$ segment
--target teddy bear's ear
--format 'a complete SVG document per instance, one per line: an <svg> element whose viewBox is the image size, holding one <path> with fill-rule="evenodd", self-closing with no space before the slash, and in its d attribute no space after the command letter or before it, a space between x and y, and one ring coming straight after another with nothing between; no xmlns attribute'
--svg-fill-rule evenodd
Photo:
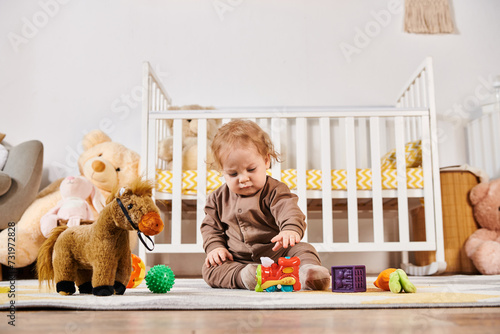
<svg viewBox="0 0 500 334"><path fill-rule="evenodd" d="M106 142L111 142L111 141L110 137L100 130L94 130L85 135L82 141L82 145L85 151L99 144Z"/></svg>
<svg viewBox="0 0 500 334"><path fill-rule="evenodd" d="M490 183L486 182L482 182L472 188L469 195L469 198L472 204L472 205L476 205L478 203L487 195L490 185Z"/></svg>

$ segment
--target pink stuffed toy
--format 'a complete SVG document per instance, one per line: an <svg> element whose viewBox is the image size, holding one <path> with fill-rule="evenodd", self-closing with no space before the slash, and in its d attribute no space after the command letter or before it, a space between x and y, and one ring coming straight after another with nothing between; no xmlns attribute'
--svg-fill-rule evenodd
<svg viewBox="0 0 500 334"><path fill-rule="evenodd" d="M67 220L67 226L78 226L82 220L94 220L94 215L90 206L87 200L90 196L93 206L99 213L104 206L105 200L100 191L88 180L84 177L80 176L76 177L69 176L64 179L60 186L61 199L58 204L46 213L40 220L40 228L43 235L47 238L51 232L58 224L58 219Z"/></svg>
<svg viewBox="0 0 500 334"><path fill-rule="evenodd" d="M465 244L465 252L480 273L489 275L500 274L500 179L487 182L480 183L471 189L469 197L473 208L473 212L475 219L481 228L474 232L468 239Z"/></svg>

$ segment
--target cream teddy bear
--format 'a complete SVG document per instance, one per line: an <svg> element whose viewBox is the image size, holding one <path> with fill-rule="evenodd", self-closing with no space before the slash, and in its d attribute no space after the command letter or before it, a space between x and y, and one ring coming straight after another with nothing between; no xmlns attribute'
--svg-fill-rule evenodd
<svg viewBox="0 0 500 334"><path fill-rule="evenodd" d="M139 154L127 148L123 145L112 141L105 133L99 130L94 130L85 135L82 142L84 152L79 156L78 164L81 174L100 190L102 195L107 198L114 187L121 187L129 183L140 175L139 165L141 160ZM54 207L62 198L59 187L63 179L59 179L48 186L40 192L15 226L16 242L15 261L9 261L8 240L8 228L0 233L0 263L7 265L13 263L16 268L27 266L35 261L40 247L45 240L40 225L41 218ZM95 217L97 217L97 208L89 202ZM136 242L136 237L132 242Z"/></svg>
<svg viewBox="0 0 500 334"><path fill-rule="evenodd" d="M105 205L105 199L97 187L91 183L88 179L82 176L72 177L74 176L67 176L60 185L61 201L41 218L40 225L42 233L47 239L53 228L57 227L59 221L66 222L66 226L77 226L83 221L94 221L95 219L92 208L86 200L90 198L94 207L97 212L101 211Z"/></svg>
<svg viewBox="0 0 500 334"><path fill-rule="evenodd" d="M198 122L195 118L191 120L183 119L182 124L182 170L197 170L198 138ZM166 169L172 169L173 149L173 136L168 136L158 142L158 157L168 163ZM210 160L210 145L221 123L221 120L209 119L207 121L207 160ZM213 110L213 107L204 107L197 105L186 105L188 106L177 107L173 106L168 108L170 110ZM172 131L173 124L173 120L167 120L167 125Z"/></svg>

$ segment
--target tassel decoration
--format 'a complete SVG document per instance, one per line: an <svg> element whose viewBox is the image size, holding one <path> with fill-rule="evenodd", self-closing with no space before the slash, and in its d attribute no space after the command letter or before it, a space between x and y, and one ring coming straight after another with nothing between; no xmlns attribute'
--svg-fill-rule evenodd
<svg viewBox="0 0 500 334"><path fill-rule="evenodd" d="M452 18L451 17L451 12L448 0L405 0L405 7L404 30L409 33L426 34L430 34L453 33L455 30Z"/></svg>

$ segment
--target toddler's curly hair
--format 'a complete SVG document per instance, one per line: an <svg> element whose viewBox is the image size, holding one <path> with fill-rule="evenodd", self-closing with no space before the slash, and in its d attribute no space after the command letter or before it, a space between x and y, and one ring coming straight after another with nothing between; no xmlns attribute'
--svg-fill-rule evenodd
<svg viewBox="0 0 500 334"><path fill-rule="evenodd" d="M280 162L280 155L276 151L272 142L269 136L259 125L252 121L237 119L229 122L220 127L211 144L212 156L213 161L209 162L213 169L222 170L222 155L229 149L237 147L245 147L252 145L256 148L258 153L265 159L268 157L272 160Z"/></svg>

